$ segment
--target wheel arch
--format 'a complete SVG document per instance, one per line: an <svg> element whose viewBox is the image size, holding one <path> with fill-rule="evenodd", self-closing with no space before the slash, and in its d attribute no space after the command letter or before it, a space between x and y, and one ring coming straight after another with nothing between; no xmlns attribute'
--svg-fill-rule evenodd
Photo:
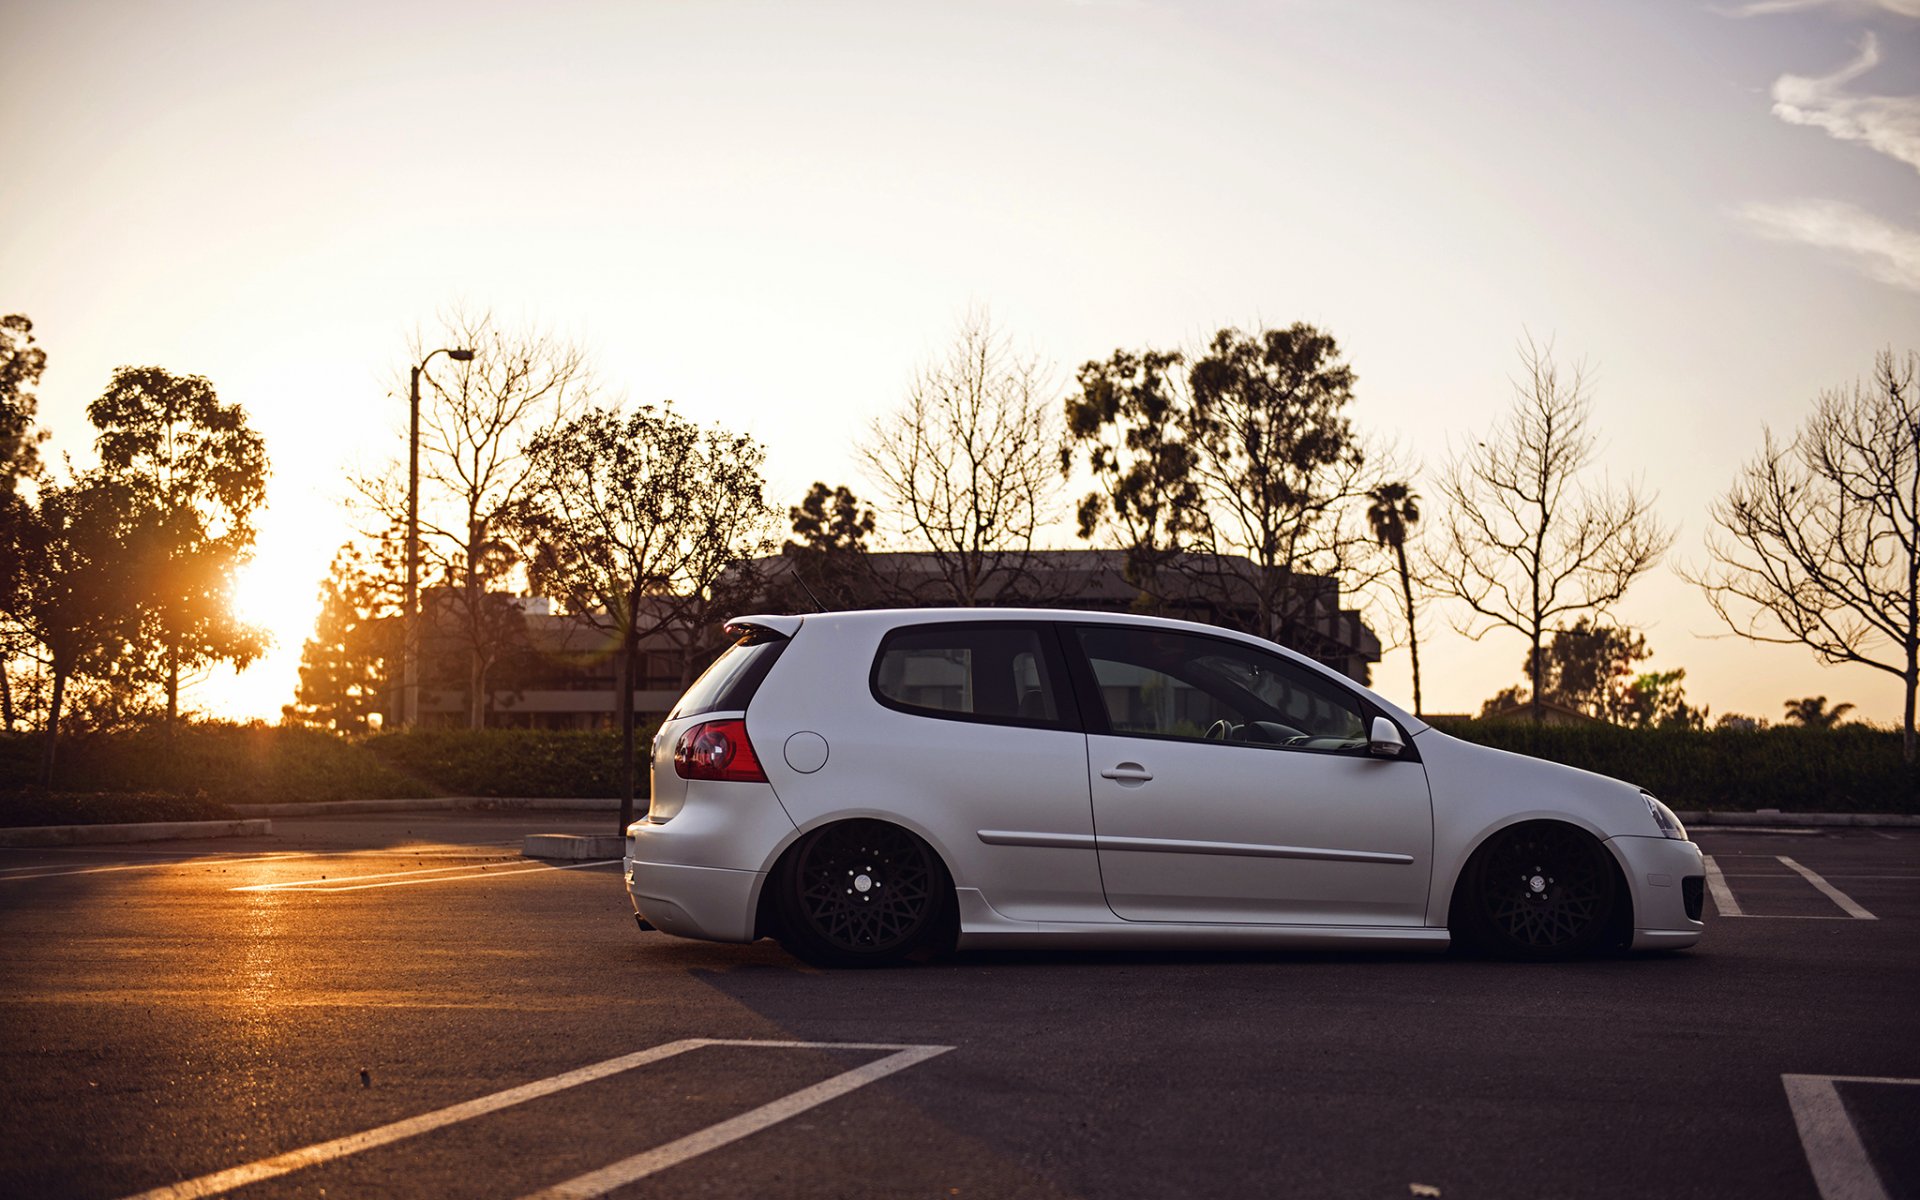
<svg viewBox="0 0 1920 1200"><path fill-rule="evenodd" d="M1611 918L1615 927L1609 936L1609 944L1617 940L1623 945L1631 941L1634 928L1634 895L1629 871L1611 837L1602 830L1570 813L1543 811L1513 815L1483 829L1457 858L1444 892L1436 891L1445 899L1434 925L1456 932L1454 918L1473 863L1497 836L1511 829L1530 824L1558 824L1575 830L1587 836L1600 847L1615 877L1617 904Z"/></svg>
<svg viewBox="0 0 1920 1200"><path fill-rule="evenodd" d="M752 900L754 915L754 939L777 935L777 918L774 913L775 893L774 884L804 837L818 830L857 820L871 820L894 826L910 834L927 846L944 874L950 891L957 889L953 856L946 852L939 839L917 822L903 818L896 811L869 809L847 809L816 817L785 835L769 854L764 867L757 875Z"/></svg>

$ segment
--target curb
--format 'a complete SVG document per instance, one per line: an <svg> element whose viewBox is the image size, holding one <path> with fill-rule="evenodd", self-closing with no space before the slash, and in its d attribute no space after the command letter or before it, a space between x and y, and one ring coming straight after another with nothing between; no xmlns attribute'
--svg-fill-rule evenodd
<svg viewBox="0 0 1920 1200"><path fill-rule="evenodd" d="M431 811L619 811L619 798L428 797L411 799L386 799L248 804L229 804L233 811L248 817L289 817L373 813ZM636 813L644 811L645 800L635 798Z"/></svg>
<svg viewBox="0 0 1920 1200"><path fill-rule="evenodd" d="M0 829L0 847L33 847L144 842L167 840L271 835L272 821L261 819L16 827Z"/></svg>
<svg viewBox="0 0 1920 1200"><path fill-rule="evenodd" d="M626 840L622 835L579 835L550 833L526 835L523 842L523 857L547 859L600 860L624 857Z"/></svg>
<svg viewBox="0 0 1920 1200"><path fill-rule="evenodd" d="M1787 826L1920 827L1920 815L1897 814L1795 813L1773 810L1763 810L1756 812L1681 811L1676 814L1687 826Z"/></svg>

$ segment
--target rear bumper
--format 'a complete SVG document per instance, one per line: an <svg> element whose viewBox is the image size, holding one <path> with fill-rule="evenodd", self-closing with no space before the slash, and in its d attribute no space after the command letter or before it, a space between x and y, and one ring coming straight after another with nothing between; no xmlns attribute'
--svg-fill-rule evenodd
<svg viewBox="0 0 1920 1200"><path fill-rule="evenodd" d="M755 939L755 908L764 874L760 872L639 861L629 856L623 860L623 876L636 913L659 931L684 937L726 942L749 942Z"/></svg>
<svg viewBox="0 0 1920 1200"><path fill-rule="evenodd" d="M1606 842L1621 864L1632 898L1634 918L1633 949L1682 948L1696 944L1704 929L1703 921L1688 915L1684 879L1705 875L1701 852L1695 843L1662 837L1618 836Z"/></svg>

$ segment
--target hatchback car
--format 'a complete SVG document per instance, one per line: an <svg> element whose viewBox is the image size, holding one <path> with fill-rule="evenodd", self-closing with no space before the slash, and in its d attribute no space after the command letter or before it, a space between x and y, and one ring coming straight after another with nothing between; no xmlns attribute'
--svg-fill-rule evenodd
<svg viewBox="0 0 1920 1200"><path fill-rule="evenodd" d="M729 943L773 935L798 957L820 965L872 965L943 947L1359 947L1443 949L1456 942L1512 958L1563 958L1602 949L1689 947L1701 937L1703 858L1669 808L1633 784L1453 739L1319 663L1255 637L1182 621L1094 612L965 609L743 617L727 626L735 641L683 696L653 741L651 809L628 828L624 876L642 928Z"/></svg>

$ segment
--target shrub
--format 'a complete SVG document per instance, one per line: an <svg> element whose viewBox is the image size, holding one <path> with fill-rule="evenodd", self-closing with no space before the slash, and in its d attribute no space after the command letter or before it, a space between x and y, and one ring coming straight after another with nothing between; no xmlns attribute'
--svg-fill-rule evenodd
<svg viewBox="0 0 1920 1200"><path fill-rule="evenodd" d="M1902 762L1899 733L1856 726L1825 730L1779 727L1755 730L1634 729L1599 723L1575 726L1534 725L1523 720L1441 719L1435 727L1465 740L1555 761L1633 782L1678 809L1740 811L1768 808L1805 812L1911 812L1920 809L1920 769Z"/></svg>

